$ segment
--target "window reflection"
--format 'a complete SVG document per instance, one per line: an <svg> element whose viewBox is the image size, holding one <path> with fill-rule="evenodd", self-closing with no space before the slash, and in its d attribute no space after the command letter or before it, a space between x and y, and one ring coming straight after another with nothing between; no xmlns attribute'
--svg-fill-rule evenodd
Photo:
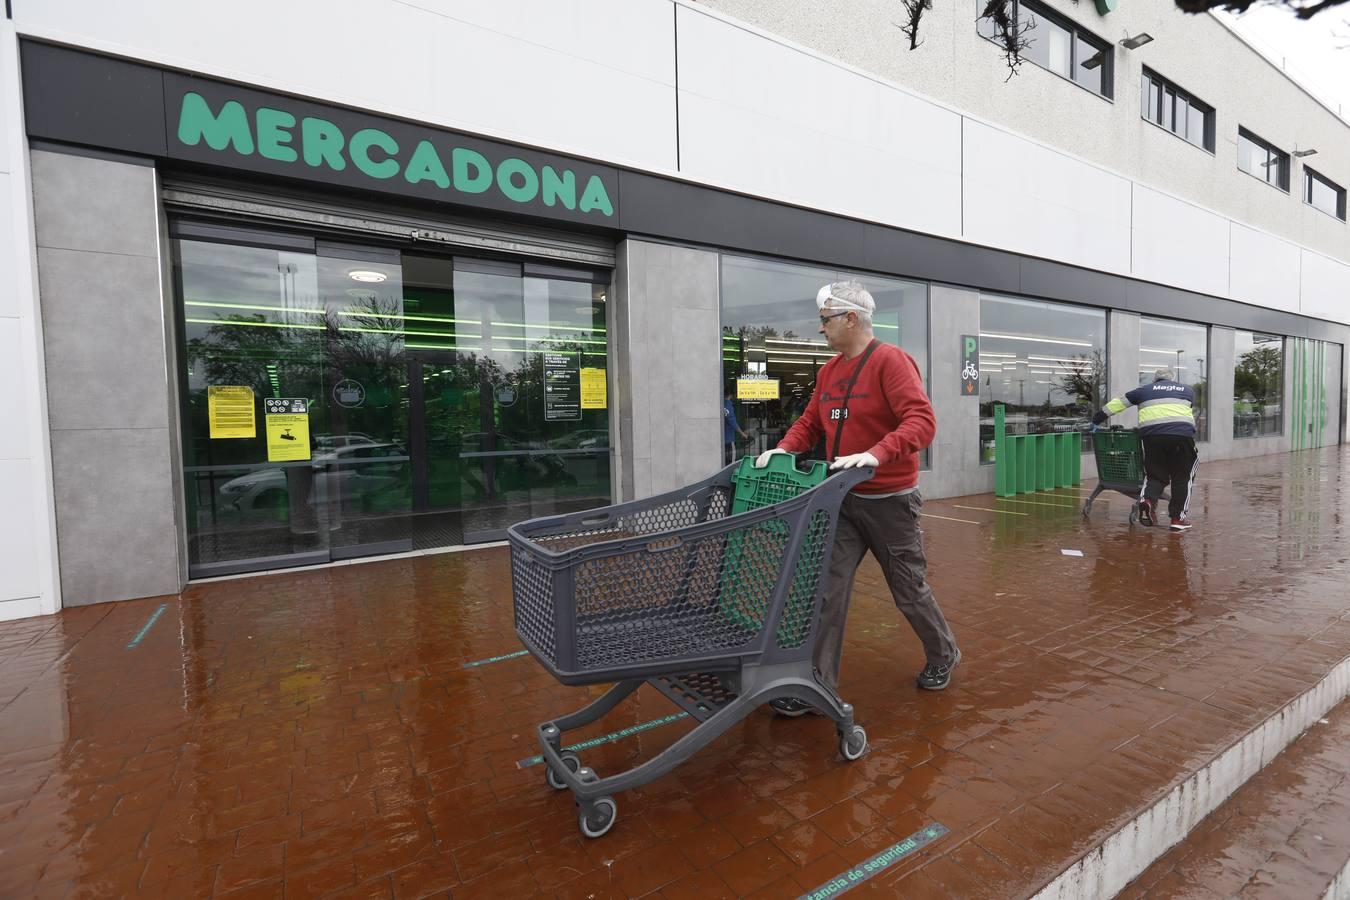
<svg viewBox="0 0 1350 900"><path fill-rule="evenodd" d="M1235 439L1282 434L1282 383L1284 363L1284 337L1249 331L1235 331L1234 411L1233 432Z"/></svg>
<svg viewBox="0 0 1350 900"><path fill-rule="evenodd" d="M1090 449L1090 417L1105 401L1106 351L1106 316L1104 311L1042 301L986 295L981 298L979 362L981 388L980 419L981 463L994 462L994 404L1005 404L1005 421L1008 434L1080 432L1084 449Z"/></svg>
<svg viewBox="0 0 1350 900"><path fill-rule="evenodd" d="M725 387L735 392L738 379L761 379L777 384L777 399L753 400L737 396L732 405L738 421L749 437L743 441L733 433L735 455L755 453L774 447L807 406L819 368L835 355L820 334L815 297L822 285L850 278L858 279L871 292L877 305L872 325L877 339L898 345L914 357L922 373L927 373L928 310L926 284L820 267L796 265L755 258L726 255L721 264L723 378ZM927 464L926 450L920 462Z"/></svg>
<svg viewBox="0 0 1350 900"><path fill-rule="evenodd" d="M1191 386L1196 396L1194 411L1198 441L1209 440L1207 364L1208 348L1208 328L1203 325L1143 317L1140 321L1139 385L1150 383L1157 369L1164 367L1173 369L1177 382Z"/></svg>

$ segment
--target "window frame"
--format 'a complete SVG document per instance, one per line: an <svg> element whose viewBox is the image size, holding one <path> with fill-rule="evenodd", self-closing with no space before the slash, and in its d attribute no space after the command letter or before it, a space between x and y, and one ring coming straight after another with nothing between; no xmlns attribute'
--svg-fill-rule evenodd
<svg viewBox="0 0 1350 900"><path fill-rule="evenodd" d="M1311 167L1304 164L1303 169L1304 175L1303 202L1317 211L1337 219L1343 223L1347 222L1347 190ZM1312 181L1319 182L1336 193L1336 201L1337 211L1333 214L1312 202Z"/></svg>
<svg viewBox="0 0 1350 900"><path fill-rule="evenodd" d="M1141 96L1141 118L1189 144L1215 156L1217 109L1148 67L1142 67ZM1179 131L1175 126L1175 108L1178 100L1184 100L1188 110L1199 110L1204 118L1202 142L1197 144L1188 137L1188 126ZM1153 115L1144 113L1144 102L1149 99L1151 89L1157 89L1157 102L1151 111ZM1164 122L1162 108L1170 95L1171 99L1166 122Z"/></svg>
<svg viewBox="0 0 1350 900"><path fill-rule="evenodd" d="M1240 124L1238 130L1238 147L1237 166L1240 171L1287 194L1291 194L1292 174L1292 156L1272 143L1262 138ZM1279 169L1282 179L1277 181L1273 181L1251 172L1242 167L1241 140L1245 140L1265 150L1269 157L1275 157L1280 164ZM1267 170L1271 164L1269 161L1266 164Z"/></svg>
<svg viewBox="0 0 1350 900"><path fill-rule="evenodd" d="M1037 0L1011 0L1012 19L1015 25L1019 23L1024 7L1031 15L1041 18L1069 33L1069 76L1041 64L1028 56L1019 54L1020 58L1110 103L1114 103L1114 83L1115 73L1113 44L1101 38L1084 26L1050 8ZM1078 69L1078 45L1079 39L1090 46L1095 46L1103 56L1102 91L1097 91L1081 82L1074 75ZM980 18L976 17L977 33L987 41L1001 47L999 40L980 31Z"/></svg>

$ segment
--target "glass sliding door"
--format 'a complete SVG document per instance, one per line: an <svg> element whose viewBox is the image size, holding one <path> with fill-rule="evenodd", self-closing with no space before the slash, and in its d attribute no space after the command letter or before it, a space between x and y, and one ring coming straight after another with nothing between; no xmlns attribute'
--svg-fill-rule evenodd
<svg viewBox="0 0 1350 900"><path fill-rule="evenodd" d="M408 361L406 357L403 285L399 251L319 243L317 265L318 283L325 316L324 393L318 405L325 407L328 431L314 436L316 465L330 519L330 552L333 559L412 550L411 501L412 478L409 451Z"/></svg>
<svg viewBox="0 0 1350 900"><path fill-rule="evenodd" d="M330 525L322 480L316 478L309 446L290 453L268 448L265 398L316 398L324 395L326 312L319 298L317 265L314 253L181 239L172 242L184 340L182 381L184 473L190 573L200 576L252 568L328 561ZM328 432L325 408L319 403L307 413L310 435Z"/></svg>
<svg viewBox="0 0 1350 900"><path fill-rule="evenodd" d="M534 517L604 505L611 500L605 311L608 273L516 262L443 256L175 221L173 249L180 312L183 437L190 574L196 577L499 539L511 523Z"/></svg>

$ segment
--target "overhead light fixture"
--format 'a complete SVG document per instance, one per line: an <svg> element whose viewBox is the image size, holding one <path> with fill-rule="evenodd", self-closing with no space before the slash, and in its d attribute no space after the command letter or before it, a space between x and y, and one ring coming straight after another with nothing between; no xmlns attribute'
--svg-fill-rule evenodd
<svg viewBox="0 0 1350 900"><path fill-rule="evenodd" d="M1315 149L1307 149L1303 150L1296 150L1292 152L1292 156L1300 158L1315 155L1318 151Z"/></svg>
<svg viewBox="0 0 1350 900"><path fill-rule="evenodd" d="M368 270L356 269L348 272L348 277L353 280L362 283L381 283L387 280L388 276L386 273L375 270Z"/></svg>
<svg viewBox="0 0 1350 900"><path fill-rule="evenodd" d="M1142 32L1132 37L1127 37L1119 42L1122 47L1131 50L1137 49L1142 46L1154 40L1152 36L1145 32Z"/></svg>

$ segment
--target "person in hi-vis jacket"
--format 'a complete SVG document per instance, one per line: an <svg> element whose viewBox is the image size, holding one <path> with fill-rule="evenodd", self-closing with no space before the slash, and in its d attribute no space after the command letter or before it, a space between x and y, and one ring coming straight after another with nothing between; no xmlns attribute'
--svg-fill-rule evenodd
<svg viewBox="0 0 1350 900"><path fill-rule="evenodd" d="M1188 515L1190 493L1198 466L1198 454L1195 443L1196 430L1194 416L1195 393L1191 387L1176 382L1173 370L1164 367L1156 370L1153 381L1128 392L1121 398L1114 398L1092 417L1092 425L1102 425L1108 418L1132 406L1139 407L1139 427L1146 478L1138 501L1139 519L1144 525L1153 526L1156 521L1156 505L1164 487L1170 484L1171 490L1168 512L1171 530L1184 531L1193 527Z"/></svg>

